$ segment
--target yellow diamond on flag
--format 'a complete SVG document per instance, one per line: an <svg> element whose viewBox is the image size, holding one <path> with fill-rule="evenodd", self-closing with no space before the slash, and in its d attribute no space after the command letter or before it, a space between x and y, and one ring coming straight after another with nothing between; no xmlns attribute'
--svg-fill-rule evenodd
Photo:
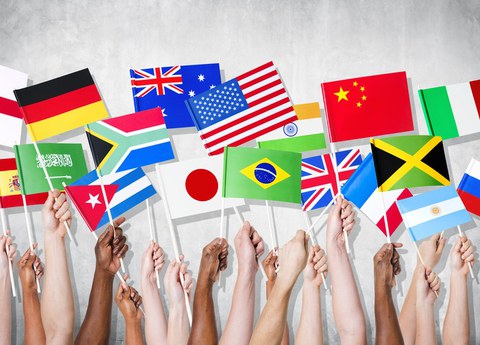
<svg viewBox="0 0 480 345"><path fill-rule="evenodd" d="M248 178L264 189L269 188L285 180L291 176L268 158L264 158L239 171Z"/></svg>

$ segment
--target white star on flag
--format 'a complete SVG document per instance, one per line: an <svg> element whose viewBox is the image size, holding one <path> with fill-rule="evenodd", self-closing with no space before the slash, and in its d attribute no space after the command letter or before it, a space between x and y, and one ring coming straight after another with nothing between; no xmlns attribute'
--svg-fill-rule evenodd
<svg viewBox="0 0 480 345"><path fill-rule="evenodd" d="M188 93L189 96L191 97L195 96L195 92L192 90L191 89Z"/></svg>
<svg viewBox="0 0 480 345"><path fill-rule="evenodd" d="M198 79L201 83L202 82L205 80L205 76L202 74L201 73L198 77Z"/></svg>
<svg viewBox="0 0 480 345"><path fill-rule="evenodd" d="M93 195L89 193L90 200L86 201L87 204L91 204L92 207L92 211L94 209L96 204L103 204L97 199L99 198L99 194L98 194L94 196Z"/></svg>
<svg viewBox="0 0 480 345"><path fill-rule="evenodd" d="M210 84L210 89L216 88L214 87L216 86L212 84L211 86Z"/></svg>

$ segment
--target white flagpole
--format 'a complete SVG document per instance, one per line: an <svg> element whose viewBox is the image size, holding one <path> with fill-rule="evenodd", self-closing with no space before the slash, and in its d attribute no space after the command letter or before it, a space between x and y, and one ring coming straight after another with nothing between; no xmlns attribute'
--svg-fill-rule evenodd
<svg viewBox="0 0 480 345"><path fill-rule="evenodd" d="M17 297L16 291L15 280L14 282L13 268L12 261L8 259L9 265L9 273L13 297ZM1 220L3 232L4 236L8 236L7 235L6 216L5 213L3 206L0 210ZM6 246L7 254L10 252L10 246Z"/></svg>
<svg viewBox="0 0 480 345"><path fill-rule="evenodd" d="M271 241L272 246L277 248L279 247L276 238L273 227L271 211L268 200L265 200L265 204L267 213L267 218Z"/></svg>
<svg viewBox="0 0 480 345"><path fill-rule="evenodd" d="M315 246L317 243L315 239L315 233L313 229L311 229L312 226L311 221L306 211L303 211L303 213L307 226L307 233L309 234L312 241L312 244ZM322 272L323 284L323 285L326 291L328 288L326 284L326 278L324 272Z"/></svg>
<svg viewBox="0 0 480 345"><path fill-rule="evenodd" d="M174 227L167 199L163 182L161 175L157 169L157 178L159 182L160 190L165 212L173 246L174 251L177 262L181 264L179 251L179 245L176 238ZM184 289L184 296L188 318L191 327L192 324L192 313L191 309L188 294ZM185 285L184 275L180 274L180 279L182 286L186 286Z"/></svg>
<svg viewBox="0 0 480 345"><path fill-rule="evenodd" d="M387 241L388 243L392 243L391 240L391 236L388 221L387 214L387 210L385 205L384 196L382 191L379 191L380 195L381 194L383 210L384 210L385 228L386 229Z"/></svg>
<svg viewBox="0 0 480 345"><path fill-rule="evenodd" d="M30 250L34 252L33 243L33 237L32 230L30 222L28 215L26 199L24 194L21 194L22 196L23 205L25 218L27 227L27 233L29 241ZM40 283L37 276L36 278L37 290L38 293L41 293L41 290ZM36 269L34 265L34 269L36 273Z"/></svg>
<svg viewBox="0 0 480 345"><path fill-rule="evenodd" d="M51 191L53 192L54 188L50 177L46 168L45 163L39 149L38 145L36 141L32 141L37 154L38 159L41 166L43 170L48 183ZM69 226L67 222L64 222L65 228L66 226L67 233L71 241L75 243Z"/></svg>
<svg viewBox="0 0 480 345"><path fill-rule="evenodd" d="M338 192L322 211L318 217L317 216L311 225L310 224L309 230L312 230L315 226L317 223L327 211L331 205L335 202L336 198L341 194L339 193Z"/></svg>
<svg viewBox="0 0 480 345"><path fill-rule="evenodd" d="M149 199L146 199L146 205L148 217L150 233L151 240L155 242L154 231L153 220L151 212L150 207ZM158 270L155 270L157 284L157 288L160 289L161 288L159 274Z"/></svg>

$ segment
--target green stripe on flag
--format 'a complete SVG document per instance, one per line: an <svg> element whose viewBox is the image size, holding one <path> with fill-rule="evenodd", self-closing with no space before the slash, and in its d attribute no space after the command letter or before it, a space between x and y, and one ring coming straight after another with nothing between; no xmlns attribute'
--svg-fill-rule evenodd
<svg viewBox="0 0 480 345"><path fill-rule="evenodd" d="M446 139L458 137L459 135L455 119L449 99L447 90L445 86L437 87L418 91L424 114L430 134L440 136L445 140Z"/></svg>
<svg viewBox="0 0 480 345"><path fill-rule="evenodd" d="M280 139L259 142L259 146L260 148L280 150L282 151L301 152L323 149L326 148L326 144L325 137L324 133L317 133L319 134L314 134L295 137Z"/></svg>

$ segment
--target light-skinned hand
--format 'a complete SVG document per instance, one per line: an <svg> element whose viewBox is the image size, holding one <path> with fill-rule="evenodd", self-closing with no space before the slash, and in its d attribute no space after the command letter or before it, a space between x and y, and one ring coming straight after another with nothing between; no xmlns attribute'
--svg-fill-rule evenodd
<svg viewBox="0 0 480 345"><path fill-rule="evenodd" d="M16 247L13 243L13 239L9 236L9 232L7 230L7 236L0 235L0 274L8 275L8 269L9 261L13 261L16 255Z"/></svg>
<svg viewBox="0 0 480 345"><path fill-rule="evenodd" d="M426 266L434 269L439 262L447 241L447 238L441 238L441 234L439 233L432 236L426 240L419 244L419 250L421 254ZM421 260L417 260L417 265L422 265L420 261Z"/></svg>
<svg viewBox="0 0 480 345"><path fill-rule="evenodd" d="M474 248L470 240L466 236L462 236L458 238L456 245L452 249L450 257L451 266L452 272L459 272L463 274L463 275L467 275L469 271L468 262L473 268L474 260Z"/></svg>
<svg viewBox="0 0 480 345"><path fill-rule="evenodd" d="M441 284L440 280L436 273L429 268L423 268L422 274L418 275L418 279L416 283L417 299L417 303L426 303L430 305L434 304L437 298L435 292L439 293L440 288Z"/></svg>
<svg viewBox="0 0 480 345"><path fill-rule="evenodd" d="M46 234L54 234L60 237L60 238L64 238L66 234L66 230L65 223L66 221L70 226L71 222L72 215L69 209L70 205L66 199L65 193L61 193L60 191L55 189L53 192L49 190L47 199L42 209L42 217L45 230Z"/></svg>
<svg viewBox="0 0 480 345"><path fill-rule="evenodd" d="M351 203L344 199L340 196L338 196L335 205L330 209L327 222L327 241L332 242L336 244L337 248L345 250L345 241L343 232L345 231L348 235L354 227L355 221L355 212L352 207Z"/></svg>
<svg viewBox="0 0 480 345"><path fill-rule="evenodd" d="M239 272L256 272L258 269L258 262L257 258L263 254L264 250L264 243L260 235L248 221L245 221L243 225L239 230L234 240L235 249L238 260L238 268Z"/></svg>
<svg viewBox="0 0 480 345"><path fill-rule="evenodd" d="M176 260L172 260L167 268L167 270L164 279L164 284L166 292L168 297L169 303L171 307L176 306L185 306L184 297L184 289L189 295L193 287L193 280L191 275L187 269L187 264L183 262L184 256L180 255L181 264ZM180 274L184 274L184 288L181 283Z"/></svg>
<svg viewBox="0 0 480 345"><path fill-rule="evenodd" d="M160 272L165 263L165 255L163 250L158 244L153 241L152 240L150 244L147 248L144 253L142 260L142 265L141 269L142 279L147 280L151 285L156 285L156 271Z"/></svg>
<svg viewBox="0 0 480 345"><path fill-rule="evenodd" d="M291 289L293 286L300 273L305 267L307 260L308 253L307 249L308 245L308 237L304 230L298 230L295 236L280 249L279 254L279 271L277 274L277 284L281 283L284 288Z"/></svg>
<svg viewBox="0 0 480 345"><path fill-rule="evenodd" d="M327 258L325 252L318 244L311 247L310 248L305 269L304 270L304 284L309 283L314 284L317 288L323 283L323 279L322 272L326 277L327 273Z"/></svg>

